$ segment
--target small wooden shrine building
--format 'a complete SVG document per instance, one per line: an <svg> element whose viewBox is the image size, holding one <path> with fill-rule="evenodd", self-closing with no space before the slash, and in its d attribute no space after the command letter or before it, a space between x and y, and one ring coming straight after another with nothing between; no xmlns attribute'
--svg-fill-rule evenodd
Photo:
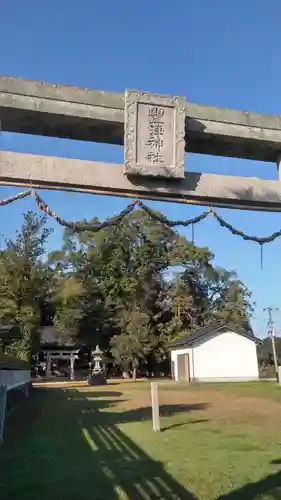
<svg viewBox="0 0 281 500"><path fill-rule="evenodd" d="M45 377L50 377L52 373L54 365L58 365L64 362L68 365L68 371L70 379L74 381L75 375L75 360L79 358L80 347L69 339L69 336L66 337L63 333L58 331L52 326L45 326L40 328L40 341L39 362L45 373Z"/></svg>

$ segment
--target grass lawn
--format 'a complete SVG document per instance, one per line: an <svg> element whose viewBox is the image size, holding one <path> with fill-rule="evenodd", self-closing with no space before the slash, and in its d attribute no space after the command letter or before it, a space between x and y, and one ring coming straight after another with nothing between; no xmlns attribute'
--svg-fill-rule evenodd
<svg viewBox="0 0 281 500"><path fill-rule="evenodd" d="M0 500L76 500L80 499L129 500L147 500L151 499L174 500L222 500L281 499L281 389L274 383L266 382L247 384L220 384L196 386L159 385L162 433L152 433L149 384L145 382L133 383L113 383L103 388L90 388L81 384L58 387L44 387L34 388L28 401L7 419L3 445L0 449Z"/></svg>

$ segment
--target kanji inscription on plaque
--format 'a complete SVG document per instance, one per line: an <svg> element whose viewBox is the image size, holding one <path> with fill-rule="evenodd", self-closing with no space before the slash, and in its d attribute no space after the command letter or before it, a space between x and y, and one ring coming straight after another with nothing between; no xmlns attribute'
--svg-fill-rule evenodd
<svg viewBox="0 0 281 500"><path fill-rule="evenodd" d="M125 173L157 177L184 178L185 123L186 103L185 99L177 97L171 97L133 91L126 91L125 98L125 133L124 140L125 162Z"/></svg>

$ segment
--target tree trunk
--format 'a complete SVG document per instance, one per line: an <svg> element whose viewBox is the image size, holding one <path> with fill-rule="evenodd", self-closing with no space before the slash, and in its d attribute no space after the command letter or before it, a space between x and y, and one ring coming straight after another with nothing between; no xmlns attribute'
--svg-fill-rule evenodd
<svg viewBox="0 0 281 500"><path fill-rule="evenodd" d="M136 381L137 375L137 369L135 366L132 371L132 377L133 381Z"/></svg>
<svg viewBox="0 0 281 500"><path fill-rule="evenodd" d="M122 374L122 378L126 380L130 379L130 376L128 371L123 371Z"/></svg>

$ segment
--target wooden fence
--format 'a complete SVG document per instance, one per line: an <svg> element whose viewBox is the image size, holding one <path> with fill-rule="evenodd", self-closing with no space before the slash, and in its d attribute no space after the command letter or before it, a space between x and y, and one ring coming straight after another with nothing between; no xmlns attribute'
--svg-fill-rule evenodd
<svg viewBox="0 0 281 500"><path fill-rule="evenodd" d="M28 396L28 389L31 382L31 374L30 369L25 366L20 368L18 367L6 366L4 367L0 365L0 445L3 441L4 425L6 416L20 403L23 398Z"/></svg>

